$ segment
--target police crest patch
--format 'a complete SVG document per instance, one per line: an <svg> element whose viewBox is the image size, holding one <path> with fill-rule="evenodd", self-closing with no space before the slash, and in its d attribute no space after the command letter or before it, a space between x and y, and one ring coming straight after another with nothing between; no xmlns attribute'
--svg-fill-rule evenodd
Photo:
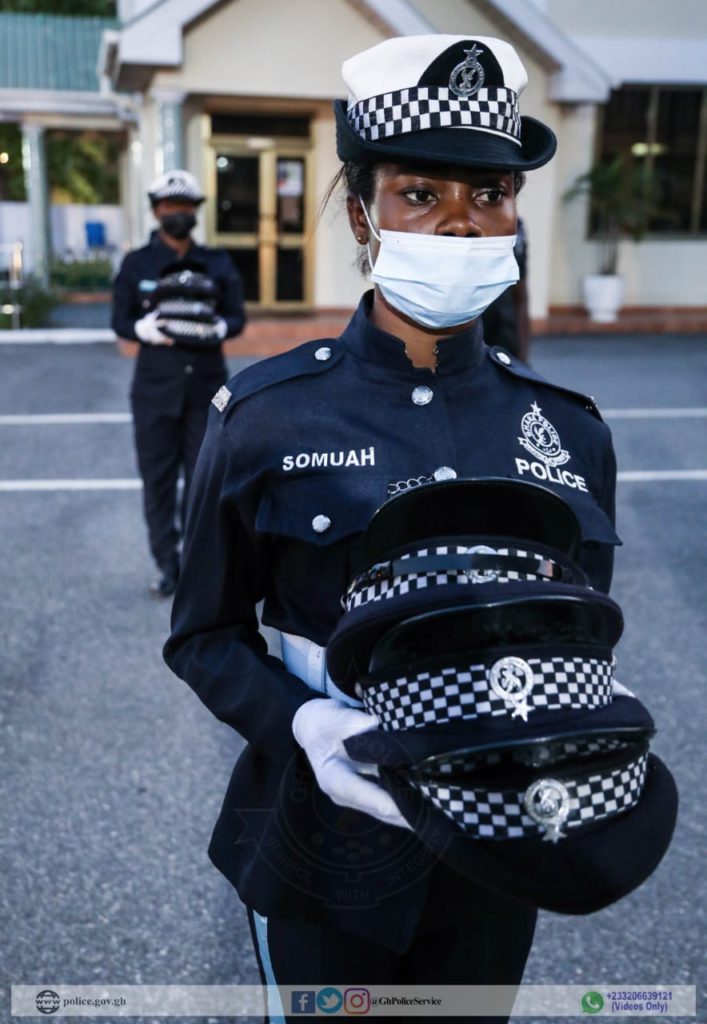
<svg viewBox="0 0 707 1024"><path fill-rule="evenodd" d="M535 401L531 406L531 410L523 416L521 421L522 437L518 437L518 441L529 453L549 467L556 467L564 464L569 461L571 457L568 451L562 448L558 432L553 426L541 413L540 408Z"/></svg>

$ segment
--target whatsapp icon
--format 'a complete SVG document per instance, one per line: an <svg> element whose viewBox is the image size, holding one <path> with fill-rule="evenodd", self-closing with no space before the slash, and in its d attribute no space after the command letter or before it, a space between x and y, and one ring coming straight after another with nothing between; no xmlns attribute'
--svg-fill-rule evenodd
<svg viewBox="0 0 707 1024"><path fill-rule="evenodd" d="M594 991L588 991L582 996L581 1003L582 1012L589 1014L597 1014L604 1008L604 999L600 992Z"/></svg>

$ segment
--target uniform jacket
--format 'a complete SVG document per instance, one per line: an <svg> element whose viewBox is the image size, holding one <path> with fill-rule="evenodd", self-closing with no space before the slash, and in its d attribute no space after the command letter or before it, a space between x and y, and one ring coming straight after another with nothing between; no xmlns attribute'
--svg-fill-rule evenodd
<svg viewBox="0 0 707 1024"><path fill-rule="evenodd" d="M212 410L193 485L181 576L173 608L172 633L164 649L167 662L220 720L230 725L248 741L235 767L209 849L211 859L236 887L242 899L263 914L297 915L335 920L339 926L404 950L416 932L450 921L482 903L504 908L435 862L412 834L334 805L315 784L305 756L291 734L292 715L303 702L319 695L268 654L258 628L255 605L263 599L263 622L324 646L342 612L340 599L357 564L360 535L375 509L396 492L433 479L436 471L453 469L459 477L496 476L542 482L570 503L580 520L584 544L581 562L594 586L608 591L613 570L615 464L610 434L590 398L551 384L501 350L485 346L480 325L438 343L437 372L411 366L400 340L374 327L368 319L369 292L340 338L316 341L250 367L232 379Z"/></svg>
<svg viewBox="0 0 707 1024"><path fill-rule="evenodd" d="M203 381L203 394L195 395L195 400L207 403L225 376L223 355L220 348L197 350L173 346L141 344L135 371L133 394L151 400L159 398L161 405L179 407L187 389L191 397ZM112 328L119 337L128 340L139 340L135 332L135 322L149 311L152 291L164 268L176 261L175 251L165 244L155 230L148 245L127 254L116 277L113 288ZM187 253L186 259L199 261L205 265L206 271L219 287L220 296L216 311L227 323L229 337L240 335L246 320L243 304L243 289L240 275L227 252L193 243Z"/></svg>

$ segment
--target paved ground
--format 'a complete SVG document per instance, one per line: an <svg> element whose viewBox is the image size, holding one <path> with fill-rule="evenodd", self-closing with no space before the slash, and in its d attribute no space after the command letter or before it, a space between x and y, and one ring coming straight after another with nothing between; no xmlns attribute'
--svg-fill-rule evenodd
<svg viewBox="0 0 707 1024"><path fill-rule="evenodd" d="M208 984L258 983L243 910L232 889L211 866L204 852L240 740L215 720L161 662L160 649L167 632L168 607L150 599L145 588L150 576L138 491L0 491L0 579L0 744L7 800L0 846L0 915L7 931L0 949L1 984L101 983ZM707 594L704 541L706 479L623 481L619 488L619 531L625 543L618 556L614 595L624 608L628 625L618 651L620 677L646 701L661 728L655 747L670 763L682 792L681 822L671 850L658 872L639 891L607 911L580 920L543 915L525 980L535 983L695 984L706 945L698 898L704 895L704 804L701 760L705 714L704 621L700 621ZM534 365L548 376L592 393L610 414L621 470L707 470L705 431L707 338L666 336L537 341ZM57 413L126 412L131 362L118 358L110 346L0 346L0 488L4 480L135 478L130 423L19 424L8 417ZM671 416L625 418L625 409L675 410ZM7 989L0 1001L0 1021L10 1020Z"/></svg>

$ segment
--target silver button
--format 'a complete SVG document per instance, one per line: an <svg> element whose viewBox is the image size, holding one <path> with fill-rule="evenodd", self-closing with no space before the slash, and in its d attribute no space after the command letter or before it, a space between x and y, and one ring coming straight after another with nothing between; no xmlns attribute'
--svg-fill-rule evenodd
<svg viewBox="0 0 707 1024"><path fill-rule="evenodd" d="M412 393L412 400L414 404L422 406L426 405L433 399L433 393L432 389L426 386L416 386Z"/></svg>
<svg viewBox="0 0 707 1024"><path fill-rule="evenodd" d="M193 365L189 364L187 364L184 368L184 372L187 374L192 374L194 370L194 369Z"/></svg>
<svg viewBox="0 0 707 1024"><path fill-rule="evenodd" d="M498 360L502 363L506 365L510 365L512 360L505 352L501 351L497 355Z"/></svg>
<svg viewBox="0 0 707 1024"><path fill-rule="evenodd" d="M443 466L435 470L433 474L434 479L437 481L453 480L457 478L457 474L455 470L447 466Z"/></svg>
<svg viewBox="0 0 707 1024"><path fill-rule="evenodd" d="M322 346L316 350L314 354L316 360L321 361L326 361L330 359L332 354L331 350L332 349L326 346Z"/></svg>
<svg viewBox="0 0 707 1024"><path fill-rule="evenodd" d="M331 525L331 519L325 515L321 514L314 517L312 521L312 527L314 531L321 534L327 531Z"/></svg>

